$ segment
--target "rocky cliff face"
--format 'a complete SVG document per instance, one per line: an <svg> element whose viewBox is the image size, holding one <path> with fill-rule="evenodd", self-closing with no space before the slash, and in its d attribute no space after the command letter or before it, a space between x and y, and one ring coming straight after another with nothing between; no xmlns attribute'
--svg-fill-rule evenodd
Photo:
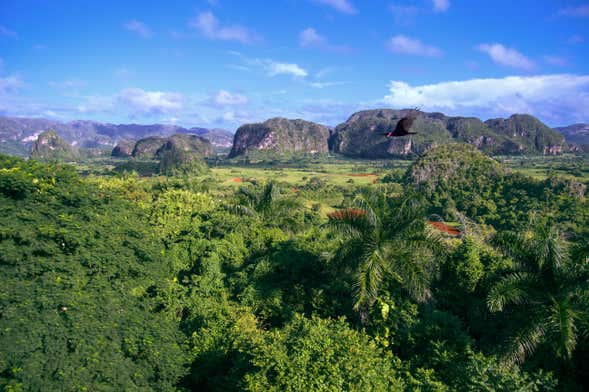
<svg viewBox="0 0 589 392"><path fill-rule="evenodd" d="M354 114L344 123L337 126L330 136L330 147L335 152L354 157L371 158L404 157L422 153L433 147L453 142L461 142L471 144L488 153L499 154L537 153L546 154L560 154L565 146L563 138L534 117L525 115L515 115L507 119L496 119L483 122L477 118L449 117L439 113L420 112L411 129L418 134L400 138L387 138L383 135L389 130L393 129L401 118L408 114L408 110L379 109L363 111Z"/></svg>
<svg viewBox="0 0 589 392"><path fill-rule="evenodd" d="M59 137L55 131L50 130L48 131L42 132L34 143L31 152L31 158L42 160L68 160L75 159L78 155L78 151L63 139Z"/></svg>
<svg viewBox="0 0 589 392"><path fill-rule="evenodd" d="M273 118L262 123L248 124L244 125L239 128L235 135L232 149L229 156L234 157L241 155L248 154L263 153L278 156L289 154L319 154L328 152L328 145L329 131L327 127L317 124L299 119L295 120L290 120L283 118Z"/></svg>
<svg viewBox="0 0 589 392"><path fill-rule="evenodd" d="M488 127L497 134L504 136L517 146L518 152L527 153L538 153L555 155L562 153L566 146L564 138L561 134L545 125L536 118L529 115L515 114L506 119L492 119L485 122ZM512 151L504 151L508 153L512 153Z"/></svg>
<svg viewBox="0 0 589 392"><path fill-rule="evenodd" d="M165 138L154 136L138 140L135 145L132 152L132 156L135 158L157 158L156 152L168 141Z"/></svg>
<svg viewBox="0 0 589 392"><path fill-rule="evenodd" d="M565 138L566 141L569 146L569 150L574 152L579 151L589 151L589 124L580 123L564 127L558 127L554 129L562 134Z"/></svg>
<svg viewBox="0 0 589 392"><path fill-rule="evenodd" d="M436 113L428 114L420 112L413 125L412 130L420 134L399 138L386 138L385 134L394 128L400 119L409 114L409 110L378 109L358 112L352 115L345 123L338 125L332 133L330 144L334 152L354 157L367 158L384 158L396 156L402 157L414 154L420 154L432 147L450 142L452 138L451 133L447 130L444 116Z"/></svg>
<svg viewBox="0 0 589 392"><path fill-rule="evenodd" d="M111 155L114 157L128 157L132 156L132 153L136 142L132 140L121 140L113 149Z"/></svg>

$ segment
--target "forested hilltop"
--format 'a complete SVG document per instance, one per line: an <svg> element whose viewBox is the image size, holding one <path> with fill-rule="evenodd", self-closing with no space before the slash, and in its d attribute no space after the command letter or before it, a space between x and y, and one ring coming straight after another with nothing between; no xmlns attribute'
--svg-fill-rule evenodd
<svg viewBox="0 0 589 392"><path fill-rule="evenodd" d="M586 193L589 177L588 161L577 157L539 173L525 166L527 161L494 160L469 144L448 144L429 149L414 161L304 161L262 166L202 160L210 148L199 139L176 138L157 142L161 157L156 170L140 175L124 161L116 168L100 160L80 166L0 156L0 391L340 391L580 391L589 389L589 208ZM189 141L203 148L201 154L186 153ZM45 146L58 146L51 133Z"/></svg>

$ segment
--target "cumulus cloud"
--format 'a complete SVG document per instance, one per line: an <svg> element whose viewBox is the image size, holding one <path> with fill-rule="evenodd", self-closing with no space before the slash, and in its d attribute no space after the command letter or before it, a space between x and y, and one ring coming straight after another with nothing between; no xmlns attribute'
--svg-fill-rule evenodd
<svg viewBox="0 0 589 392"><path fill-rule="evenodd" d="M244 27L237 25L231 25L223 26L211 11L199 13L194 19L189 22L189 27L196 29L204 36L210 39L228 41L234 41L246 44L250 44L260 40L260 36L256 33Z"/></svg>
<svg viewBox="0 0 589 392"><path fill-rule="evenodd" d="M2 25L0 25L0 36L2 36L14 39L18 38L18 34L14 31Z"/></svg>
<svg viewBox="0 0 589 392"><path fill-rule="evenodd" d="M296 77L304 77L308 75L308 72L303 68L296 64L292 63L283 63L275 62L270 60L266 62L265 67L269 76L274 76L282 74L286 75L290 75Z"/></svg>
<svg viewBox="0 0 589 392"><path fill-rule="evenodd" d="M424 110L437 111L458 115L472 115L503 116L515 113L528 113L536 115L548 121L559 123L565 121L586 121L589 116L589 75L555 74L551 75L523 76L511 76L503 78L493 78L443 82L432 84L412 86L402 81L391 81L389 85L389 94L384 97L383 102L394 107L419 107Z"/></svg>
<svg viewBox="0 0 589 392"><path fill-rule="evenodd" d="M433 5L434 11L439 12L443 12L447 10L450 6L450 1L448 0L433 0Z"/></svg>
<svg viewBox="0 0 589 392"><path fill-rule="evenodd" d="M579 6L571 6L564 8L560 9L558 13L559 15L569 17L576 17L585 18L589 17L589 5L581 5Z"/></svg>
<svg viewBox="0 0 589 392"><path fill-rule="evenodd" d="M340 12L348 14L354 14L357 12L355 8L350 1L346 0L311 0L315 3L326 5Z"/></svg>
<svg viewBox="0 0 589 392"><path fill-rule="evenodd" d="M515 49L508 48L498 43L491 44L479 44L476 49L489 55L492 61L500 65L527 70L531 70L535 68L535 64L529 59Z"/></svg>
<svg viewBox="0 0 589 392"><path fill-rule="evenodd" d="M236 106L245 105L248 103L248 99L245 95L239 94L233 94L225 90L219 90L212 98L212 102L217 106Z"/></svg>
<svg viewBox="0 0 589 392"><path fill-rule="evenodd" d="M321 35L313 28L309 27L309 28L302 30L299 34L299 46L306 48L316 48L328 51L337 52L349 52L350 48L346 46L342 45L334 45L329 42L325 36Z"/></svg>
<svg viewBox="0 0 589 392"><path fill-rule="evenodd" d="M436 47L425 44L418 39L414 39L403 35L396 35L389 40L385 45L386 49L396 54L411 55L429 57L439 57L443 55L442 51Z"/></svg>
<svg viewBox="0 0 589 392"><path fill-rule="evenodd" d="M145 114L159 114L175 112L183 108L183 98L181 94L170 92L152 91L148 91L138 88L128 88L121 91L118 96L118 100L135 112Z"/></svg>
<svg viewBox="0 0 589 392"><path fill-rule="evenodd" d="M124 24L124 27L128 30L134 33L143 38L148 38L152 36L153 36L153 32L143 23L137 20L132 20Z"/></svg>

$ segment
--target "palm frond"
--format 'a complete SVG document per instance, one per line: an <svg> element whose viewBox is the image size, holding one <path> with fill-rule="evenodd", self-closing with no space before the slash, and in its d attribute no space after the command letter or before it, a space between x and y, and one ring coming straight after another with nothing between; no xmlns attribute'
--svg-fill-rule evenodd
<svg viewBox="0 0 589 392"><path fill-rule="evenodd" d="M577 313L569 301L565 300L557 300L553 298L550 308L550 313L548 319L548 328L551 333L555 337L554 342L557 356L564 359L570 359L571 357L577 342L577 330L576 321L578 317Z"/></svg>
<svg viewBox="0 0 589 392"><path fill-rule="evenodd" d="M524 362L527 357L533 353L542 340L545 335L545 330L542 322L530 322L527 327L519 330L513 338L511 338L508 344L508 349L506 353L503 357L504 361L511 364L515 363L520 364Z"/></svg>
<svg viewBox="0 0 589 392"><path fill-rule="evenodd" d="M515 272L503 278L491 288L487 298L487 306L491 312L503 311L506 305L511 304L519 305L529 302L530 289L534 287L538 284L537 278L534 274L526 272Z"/></svg>

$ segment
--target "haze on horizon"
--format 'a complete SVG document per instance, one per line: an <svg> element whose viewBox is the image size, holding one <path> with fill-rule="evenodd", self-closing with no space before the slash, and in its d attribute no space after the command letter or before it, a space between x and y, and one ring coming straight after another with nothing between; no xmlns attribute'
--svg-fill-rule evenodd
<svg viewBox="0 0 589 392"><path fill-rule="evenodd" d="M241 1L217 0L152 2L3 0L0 5L0 115L42 117L63 121L82 119L120 123L173 123L184 126L221 127L233 130L242 123L260 121L276 116L301 118L334 126L359 109L418 107L425 111L438 111L451 115L477 116L483 119L508 116L513 113L530 113L553 127L589 121L589 3L585 1L489 1L443 0L398 1L320 0Z"/></svg>

